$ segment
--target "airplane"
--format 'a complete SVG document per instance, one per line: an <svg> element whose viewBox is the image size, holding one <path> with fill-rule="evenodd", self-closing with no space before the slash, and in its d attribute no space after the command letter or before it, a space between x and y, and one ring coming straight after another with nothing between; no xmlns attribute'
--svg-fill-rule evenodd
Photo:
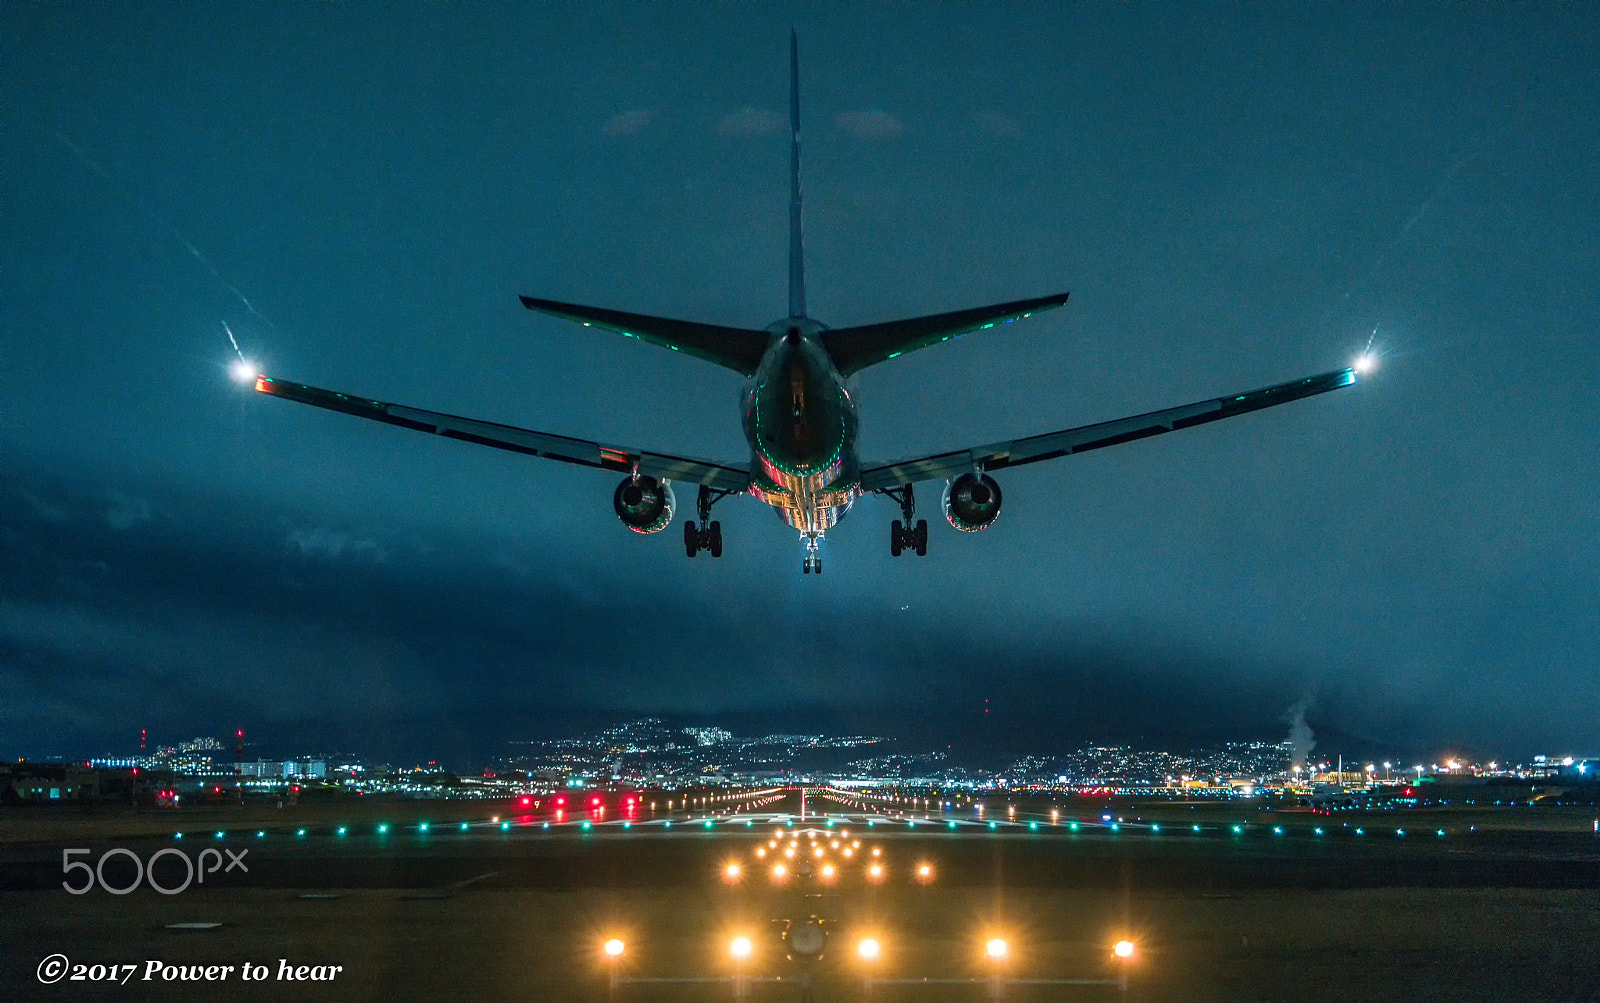
<svg viewBox="0 0 1600 1003"><path fill-rule="evenodd" d="M521 296L525 308L656 345L733 370L747 379L742 396L742 426L751 451L747 462L719 462L590 441L383 402L259 375L253 384L259 393L478 444L624 474L612 497L616 515L633 532L652 535L669 527L677 510L672 481L699 486L694 519L682 523L686 555L722 556L721 522L710 519L716 502L743 494L772 506L804 543L802 573L822 573L819 542L863 495L880 494L899 504L902 518L891 521L890 554L927 553L927 520L915 520L914 484L944 480L941 506L947 522L959 532L977 532L995 523L1004 500L994 472L1208 423L1352 385L1362 364L1262 388L1111 421L884 463L863 463L856 453L857 404L847 380L864 369L910 352L1066 305L1067 292L947 313L834 329L808 316L805 296L800 158L800 107L797 35L791 32L789 314L759 330L718 326Z"/></svg>

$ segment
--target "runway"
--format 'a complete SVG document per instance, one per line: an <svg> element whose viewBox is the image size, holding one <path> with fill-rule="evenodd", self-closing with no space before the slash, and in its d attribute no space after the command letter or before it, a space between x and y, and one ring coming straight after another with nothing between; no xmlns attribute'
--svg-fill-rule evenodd
<svg viewBox="0 0 1600 1003"><path fill-rule="evenodd" d="M611 977L787 978L745 985L748 999L861 999L867 975L978 980L969 984L874 986L872 999L984 999L998 970L980 946L1001 935L1012 945L1002 974L1015 979L1128 976L1127 999L1574 998L1578 988L1600 983L1600 961L1576 947L1600 936L1600 844L1579 818L1499 810L1331 815L1241 810L1237 805L1015 802L1001 819L811 795L802 818L794 791L758 807L734 800L670 812L552 814L470 802L363 803L265 814L244 809L181 813L165 835L115 835L138 818L75 826L75 837L0 845L0 938L7 947L0 994L6 998L369 998L425 995L458 998L732 1000L733 983L611 984ZM142 978L150 960L173 967L267 965L271 979L184 982ZM36 966L55 953L86 966L140 966L129 981L39 982ZM780 922L820 917L829 934L821 961L789 960ZM1015 984L1005 999L1116 998L1109 988ZM88 892L72 895L88 872L63 873L63 850L98 868ZM340 970L330 982L276 978L282 967ZM727 947L740 934L752 939L753 955L735 971ZM1113 962L1108 946L1124 936L1140 946L1132 963ZM854 952L867 935L883 944L883 957L868 966ZM206 877L167 895L149 886L176 889L205 850ZM613 937L628 945L620 961L607 962L599 946Z"/></svg>

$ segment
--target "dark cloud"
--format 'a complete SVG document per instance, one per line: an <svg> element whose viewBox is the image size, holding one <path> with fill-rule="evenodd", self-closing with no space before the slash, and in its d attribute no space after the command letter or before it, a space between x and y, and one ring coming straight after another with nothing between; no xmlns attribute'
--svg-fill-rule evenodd
<svg viewBox="0 0 1600 1003"><path fill-rule="evenodd" d="M722 117L718 123L717 130L720 135L746 138L774 134L782 128L782 120L779 115L769 110L746 107Z"/></svg>
<svg viewBox="0 0 1600 1003"><path fill-rule="evenodd" d="M656 111L648 109L636 109L619 113L606 120L601 127L601 134L608 137L627 136L637 134L646 128L656 118Z"/></svg>
<svg viewBox="0 0 1600 1003"><path fill-rule="evenodd" d="M834 119L835 126L860 139L871 140L882 140L901 136L906 131L900 120L890 113L877 109L871 109L864 111L848 111L837 114Z"/></svg>
<svg viewBox="0 0 1600 1003"><path fill-rule="evenodd" d="M970 113L972 120L982 130L989 135L1014 138L1022 135L1021 125L1014 119L996 110L977 110Z"/></svg>

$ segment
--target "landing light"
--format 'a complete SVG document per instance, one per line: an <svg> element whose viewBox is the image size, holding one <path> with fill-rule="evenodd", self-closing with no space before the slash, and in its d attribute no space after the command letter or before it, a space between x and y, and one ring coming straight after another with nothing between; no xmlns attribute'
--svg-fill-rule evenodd
<svg viewBox="0 0 1600 1003"><path fill-rule="evenodd" d="M1370 354L1363 354L1355 360L1353 368L1359 373L1365 374L1371 372L1377 368L1377 356Z"/></svg>
<svg viewBox="0 0 1600 1003"><path fill-rule="evenodd" d="M235 361L230 367L230 375L236 381L242 383L248 383L256 379L255 365L249 361L241 358Z"/></svg>

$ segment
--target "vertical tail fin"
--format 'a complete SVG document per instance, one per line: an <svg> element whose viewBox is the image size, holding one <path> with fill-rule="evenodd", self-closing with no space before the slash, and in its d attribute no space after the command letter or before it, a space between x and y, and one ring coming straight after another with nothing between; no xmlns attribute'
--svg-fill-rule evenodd
<svg viewBox="0 0 1600 1003"><path fill-rule="evenodd" d="M789 316L794 317L806 317L802 228L802 198L800 168L800 131L797 34L792 28L791 34L791 179L789 271Z"/></svg>

